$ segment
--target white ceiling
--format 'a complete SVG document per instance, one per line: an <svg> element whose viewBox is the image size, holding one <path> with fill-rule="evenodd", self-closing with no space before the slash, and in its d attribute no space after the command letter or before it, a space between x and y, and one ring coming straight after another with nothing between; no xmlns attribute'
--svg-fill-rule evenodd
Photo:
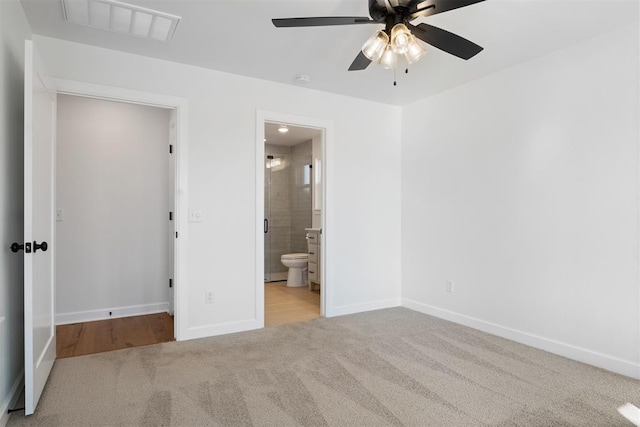
<svg viewBox="0 0 640 427"><path fill-rule="evenodd" d="M404 105L530 59L638 21L638 0L490 0L466 7L414 21L427 22L465 37L486 49L468 62L430 47L426 56L411 68L409 74L398 73L398 86L393 86L393 73L373 64L363 71L347 72L348 68L363 43L379 26L375 25L361 25L275 29L270 18L314 16L368 16L368 1L361 0L124 0L129 3L181 16L182 20L171 43L167 44L134 38L64 22L60 0L21 0L32 30L36 34L278 82L297 86L296 75L305 74L311 77L308 88L336 93L394 105Z"/></svg>
<svg viewBox="0 0 640 427"><path fill-rule="evenodd" d="M273 145L287 146L291 147L310 140L321 134L321 130L316 128L298 127L300 126L287 125L289 131L285 133L278 132L278 128L282 125L279 123L266 122L265 125L265 143Z"/></svg>

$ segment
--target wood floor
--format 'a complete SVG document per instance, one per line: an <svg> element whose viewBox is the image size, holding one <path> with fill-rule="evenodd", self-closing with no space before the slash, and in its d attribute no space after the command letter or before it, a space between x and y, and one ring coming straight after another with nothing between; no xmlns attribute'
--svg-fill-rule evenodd
<svg viewBox="0 0 640 427"><path fill-rule="evenodd" d="M147 315L65 325L56 326L57 342L57 358L63 358L110 351L165 342L174 340L173 317L166 313ZM306 286L298 288L288 288L285 281L265 284L265 326L274 326L309 320L320 316L320 290L310 291Z"/></svg>
<svg viewBox="0 0 640 427"><path fill-rule="evenodd" d="M296 288L288 288L285 282L276 282L274 283L265 283L265 326L273 326L310 320L320 316L320 290L310 291L307 286Z"/></svg>
<svg viewBox="0 0 640 427"><path fill-rule="evenodd" d="M57 342L57 358L63 358L104 352L165 342L174 341L174 319L167 312L148 315L98 321L56 326Z"/></svg>

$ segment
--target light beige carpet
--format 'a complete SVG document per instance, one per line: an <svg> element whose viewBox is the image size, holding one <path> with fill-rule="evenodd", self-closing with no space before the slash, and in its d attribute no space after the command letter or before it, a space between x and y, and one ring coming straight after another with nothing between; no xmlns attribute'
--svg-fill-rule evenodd
<svg viewBox="0 0 640 427"><path fill-rule="evenodd" d="M35 415L25 418L20 412L12 416L8 425L77 426L105 425L250 426L326 425L339 426L372 426L395 425L432 426L630 426L615 409L628 402L640 407L640 382L403 308L397 308L329 319L318 318L307 322L188 342L175 342L60 360L56 363Z"/></svg>

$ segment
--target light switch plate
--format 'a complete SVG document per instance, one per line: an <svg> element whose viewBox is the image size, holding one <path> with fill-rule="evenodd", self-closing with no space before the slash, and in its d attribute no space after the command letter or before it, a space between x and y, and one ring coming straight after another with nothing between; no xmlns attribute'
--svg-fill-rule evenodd
<svg viewBox="0 0 640 427"><path fill-rule="evenodd" d="M202 210L190 210L189 213L189 222L203 222L203 215Z"/></svg>
<svg viewBox="0 0 640 427"><path fill-rule="evenodd" d="M57 208L56 211L56 221L61 222L64 220L64 213L62 208Z"/></svg>

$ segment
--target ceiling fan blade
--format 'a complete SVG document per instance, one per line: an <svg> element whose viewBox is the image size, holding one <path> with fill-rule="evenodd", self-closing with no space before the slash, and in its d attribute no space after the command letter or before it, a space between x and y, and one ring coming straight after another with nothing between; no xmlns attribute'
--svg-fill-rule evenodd
<svg viewBox="0 0 640 427"><path fill-rule="evenodd" d="M428 16L468 6L477 3L485 1L486 0L426 0L419 2L411 2L410 14L412 15L412 19L421 16Z"/></svg>
<svg viewBox="0 0 640 427"><path fill-rule="evenodd" d="M344 25L365 24L372 23L377 24L378 22L374 21L367 17L305 17L303 18L292 18L272 19L274 26L279 28L284 27L302 27L321 26Z"/></svg>
<svg viewBox="0 0 640 427"><path fill-rule="evenodd" d="M384 5L385 9L386 9L387 13L393 13L394 11L392 6L390 2L390 0L377 0L377 3L380 4Z"/></svg>
<svg viewBox="0 0 640 427"><path fill-rule="evenodd" d="M416 26L410 24L408 27L414 36L427 43L435 47L460 58L467 60L481 52L483 48L476 44L462 37L442 29L423 23Z"/></svg>
<svg viewBox="0 0 640 427"><path fill-rule="evenodd" d="M362 51L360 51L360 52L355 59L351 65L348 70L351 71L363 70L367 68L368 66L372 61L366 57Z"/></svg>
<svg viewBox="0 0 640 427"><path fill-rule="evenodd" d="M433 13L433 11L435 8L434 4L430 6L427 6L421 9L417 9L416 11L409 15L409 19L412 20L417 18L421 16L428 16Z"/></svg>

